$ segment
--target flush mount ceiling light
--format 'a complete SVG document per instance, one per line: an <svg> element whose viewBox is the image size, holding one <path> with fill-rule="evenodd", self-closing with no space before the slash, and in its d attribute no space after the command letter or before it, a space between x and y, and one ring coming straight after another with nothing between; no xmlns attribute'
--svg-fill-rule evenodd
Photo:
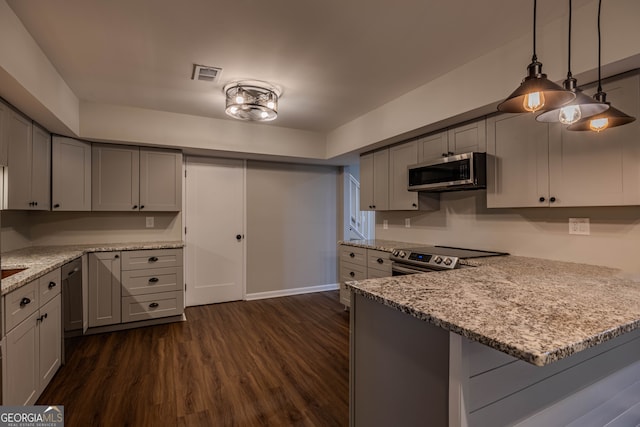
<svg viewBox="0 0 640 427"><path fill-rule="evenodd" d="M537 60L536 49L536 22L537 0L534 0L533 21L533 50L532 61L527 68L528 74L523 80L521 84L508 98L498 105L498 110L502 112L512 113L535 112L544 108L549 109L557 108L569 102L575 98L575 94L548 80L546 75L542 73L542 64Z"/></svg>
<svg viewBox="0 0 640 427"><path fill-rule="evenodd" d="M577 80L572 76L571 69L571 39L572 17L572 0L569 0L569 24L568 47L568 67L567 78L563 81L563 86L565 90L573 92L577 97L573 100L559 108L546 111L535 118L540 122L558 122L569 125L577 122L582 118L586 118L603 112L610 108L608 104L595 100L581 92L577 87Z"/></svg>
<svg viewBox="0 0 640 427"><path fill-rule="evenodd" d="M597 92L593 98L598 102L610 106L607 110L601 113L581 120L569 126L567 129L571 131L585 131L589 130L597 132L600 132L608 128L624 125L635 121L636 119L613 107L606 100L606 93L602 91L601 82L601 32L600 21L602 0L599 0L598 11L597 29L598 33L598 87Z"/></svg>
<svg viewBox="0 0 640 427"><path fill-rule="evenodd" d="M223 89L226 99L226 107L225 111L227 115L240 120L259 121L270 121L277 118L278 102L281 93L280 89L266 82L251 80L244 80L229 83Z"/></svg>

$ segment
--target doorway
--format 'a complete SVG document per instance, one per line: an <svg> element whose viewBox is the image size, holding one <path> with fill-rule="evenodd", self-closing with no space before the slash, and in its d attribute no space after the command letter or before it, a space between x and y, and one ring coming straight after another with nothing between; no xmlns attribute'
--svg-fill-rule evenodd
<svg viewBox="0 0 640 427"><path fill-rule="evenodd" d="M244 160L186 157L185 198L185 261L186 305L190 306L240 300L245 296L245 187L246 165Z"/></svg>

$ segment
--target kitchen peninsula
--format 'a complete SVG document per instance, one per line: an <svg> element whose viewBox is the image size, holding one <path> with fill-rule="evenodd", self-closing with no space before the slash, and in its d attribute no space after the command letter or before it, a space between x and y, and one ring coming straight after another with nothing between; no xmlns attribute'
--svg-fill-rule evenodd
<svg viewBox="0 0 640 427"><path fill-rule="evenodd" d="M467 268L439 272L348 282L352 298L351 319L351 426L399 425L470 426L520 425L588 425L584 421L606 415L611 409L606 405L624 390L629 398L640 392L640 283L617 270L604 267L513 256L472 260ZM625 407L616 406L619 416L637 416L637 398ZM372 247L390 249L381 242L370 242Z"/></svg>

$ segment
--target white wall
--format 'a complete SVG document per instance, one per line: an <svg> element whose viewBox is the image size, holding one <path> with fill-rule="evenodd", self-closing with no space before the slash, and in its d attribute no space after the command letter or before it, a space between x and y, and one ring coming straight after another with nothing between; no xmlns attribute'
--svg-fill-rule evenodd
<svg viewBox="0 0 640 427"><path fill-rule="evenodd" d="M337 283L337 254L336 243L339 238L338 201L339 170L334 167L300 165L247 161L247 294L325 285Z"/></svg>
<svg viewBox="0 0 640 427"><path fill-rule="evenodd" d="M171 213L149 212L142 213L118 212L46 212L2 211L2 230L0 238L3 252L30 246L108 243L151 241L182 241L182 218L181 213ZM154 228L146 228L146 216L154 216Z"/></svg>
<svg viewBox="0 0 640 427"><path fill-rule="evenodd" d="M376 238L431 244L437 244L471 248L504 251L517 255L610 266L620 268L629 272L640 273L640 264L638 257L640 250L640 209L636 207L553 208L507 209L486 209L486 191L467 191L441 194L441 207L439 211L430 213L408 212L377 212L376 217ZM568 221L569 217L590 218L591 236L568 235ZM405 218L410 218L411 228L404 228ZM383 220L388 220L389 230L382 229Z"/></svg>

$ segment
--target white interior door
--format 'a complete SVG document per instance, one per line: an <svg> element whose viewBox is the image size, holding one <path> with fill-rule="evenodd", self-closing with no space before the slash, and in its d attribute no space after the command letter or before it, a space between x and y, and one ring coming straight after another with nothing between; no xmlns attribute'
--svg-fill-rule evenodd
<svg viewBox="0 0 640 427"><path fill-rule="evenodd" d="M186 163L185 205L186 247L186 305L190 306L229 301L242 300L244 295L244 265L245 243L244 235L245 213L245 162L241 160L188 157Z"/></svg>

